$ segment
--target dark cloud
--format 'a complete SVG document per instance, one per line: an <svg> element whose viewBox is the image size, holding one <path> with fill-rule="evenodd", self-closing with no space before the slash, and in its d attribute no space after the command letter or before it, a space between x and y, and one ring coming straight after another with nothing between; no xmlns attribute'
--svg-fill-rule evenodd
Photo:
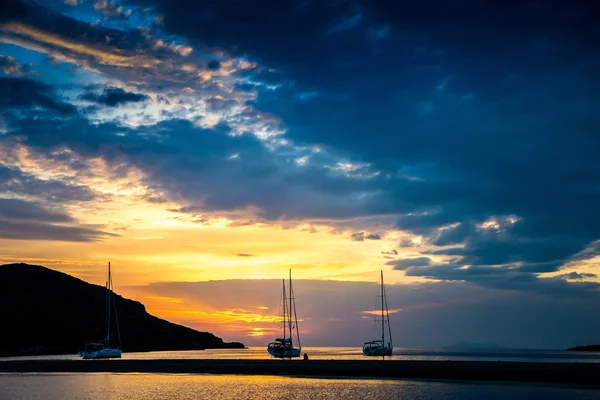
<svg viewBox="0 0 600 400"><path fill-rule="evenodd" d="M23 1L19 0L3 0L2 4L3 6L3 11L0 15L0 22L4 22L12 20L21 18L27 15L30 9Z"/></svg>
<svg viewBox="0 0 600 400"><path fill-rule="evenodd" d="M16 168L5 166L0 163L0 192L34 196L38 197L50 202L90 201L96 198L96 194L88 187L77 185L73 185L56 180L41 180Z"/></svg>
<svg viewBox="0 0 600 400"><path fill-rule="evenodd" d="M100 231L99 230L76 226L67 226L35 222L4 220L0 222L0 238L16 240L45 240L58 241L81 242L92 242L99 241L110 236L118 236L118 235Z"/></svg>
<svg viewBox="0 0 600 400"><path fill-rule="evenodd" d="M556 297L582 297L594 295L600 291L600 283L592 282L569 283L565 281L563 277L547 278L539 278L535 274L518 271L518 268L508 268L474 265L467 267L463 265L454 263L431 265L421 267L407 267L405 274L409 276L415 276L438 280L457 281L464 281L495 289L535 292Z"/></svg>
<svg viewBox="0 0 600 400"><path fill-rule="evenodd" d="M82 99L112 107L114 107L128 103L133 103L140 102L150 99L147 95L136 93L128 92L121 88L115 87L106 87L102 93L97 93L89 92L82 95Z"/></svg>
<svg viewBox="0 0 600 400"><path fill-rule="evenodd" d="M417 257L419 258L405 259L401 259L393 260L386 262L386 265L393 265L395 270L405 270L411 267L421 267L430 265L431 259L427 257Z"/></svg>
<svg viewBox="0 0 600 400"><path fill-rule="evenodd" d="M365 237L365 236L364 232L356 232L351 234L351 240L354 241L364 241Z"/></svg>
<svg viewBox="0 0 600 400"><path fill-rule="evenodd" d="M381 251L381 254L388 255L398 255L398 254L397 250L393 249L392 250L386 251Z"/></svg>
<svg viewBox="0 0 600 400"><path fill-rule="evenodd" d="M253 254L245 253L238 253L237 256L240 257L251 257L255 256Z"/></svg>
<svg viewBox="0 0 600 400"><path fill-rule="evenodd" d="M493 229L481 229L478 234L467 237L462 248L450 248L431 251L431 254L456 255L462 256L457 263L463 265L500 265L518 263L524 263L520 268L525 272L551 272L556 270L578 253L584 250L588 243L588 238L580 238L573 234L534 236L525 233L521 220L499 230Z"/></svg>
<svg viewBox="0 0 600 400"><path fill-rule="evenodd" d="M376 240L381 240L381 236L375 233L355 232L350 235L352 241Z"/></svg>
<svg viewBox="0 0 600 400"><path fill-rule="evenodd" d="M50 87L41 83L29 79L21 78L14 78L0 77L0 109L5 108L17 108L42 107L63 114L71 114L76 113L76 109L73 105L60 101L55 95Z"/></svg>
<svg viewBox="0 0 600 400"><path fill-rule="evenodd" d="M46 155L67 149L82 160L101 158L106 161L111 171L124 171L128 168L138 168L146 174L150 190L189 205L179 211L196 214L207 211L229 211L242 210L251 206L259 208L257 218L266 220L281 219L341 218L360 215L367 201L360 194L373 185L368 180L357 180L322 166L299 168L286 156L281 156L268 150L264 143L251 134L230 135L231 130L227 125L221 124L212 129L199 128L184 120L170 120L153 125L129 128L111 124L92 124L84 118L43 120L38 118L9 118L10 131L5 138L15 140L33 150Z"/></svg>
<svg viewBox="0 0 600 400"><path fill-rule="evenodd" d="M476 228L474 224L467 222L463 222L465 223L460 223L456 226L441 229L438 235L434 239L433 237L432 243L438 246L444 246L460 244L464 242L467 238L472 235L476 232Z"/></svg>
<svg viewBox="0 0 600 400"><path fill-rule="evenodd" d="M49 210L44 208L37 204L23 200L17 199L0 198L0 218L6 219L51 222L56 222L61 223L74 221L71 217L64 213Z"/></svg>
<svg viewBox="0 0 600 400"><path fill-rule="evenodd" d="M207 64L207 68L210 70L218 70L220 67L220 62L216 60L212 60Z"/></svg>
<svg viewBox="0 0 600 400"><path fill-rule="evenodd" d="M110 236L118 236L113 234L100 231L96 229L72 225L77 222L67 214L59 210L51 210L33 202L17 199L0 198L0 238L16 240L48 240L82 242L98 241Z"/></svg>
<svg viewBox="0 0 600 400"><path fill-rule="evenodd" d="M600 196L595 184L600 178L598 128L600 120L592 110L600 105L594 73L600 60L593 50L593 38L600 38L600 30L589 18L595 8L587 3L542 6L537 2L512 2L487 6L470 1L453 4L441 2L415 7L389 2L362 3L364 26L388 26L387 37L376 44L362 32L352 30L325 39L323 27L348 13L335 7L320 16L303 38L314 36L321 40L302 43L299 37L289 37L291 50L264 55L260 46L280 46L266 41L249 44L250 37L235 43L281 67L294 84L284 84L277 90L260 90L255 107L282 117L289 139L337 151L370 163L396 179L380 182L381 195L370 204L373 212L402 214L396 226L422 236L439 246L466 243L461 264L493 265L523 262L523 271L546 272L577 255L600 236L600 214L597 207ZM520 219L507 233L478 230L477 226L492 217L501 218L513 214ZM298 92L320 93L307 101L298 101ZM302 20L303 13L290 11L292 24ZM315 59L328 60L315 65ZM191 27L186 34L196 34Z"/></svg>
<svg viewBox="0 0 600 400"><path fill-rule="evenodd" d="M592 273L585 273L571 272L569 273L561 274L556 276L556 278L572 280L577 280L592 279L597 278L597 275Z"/></svg>

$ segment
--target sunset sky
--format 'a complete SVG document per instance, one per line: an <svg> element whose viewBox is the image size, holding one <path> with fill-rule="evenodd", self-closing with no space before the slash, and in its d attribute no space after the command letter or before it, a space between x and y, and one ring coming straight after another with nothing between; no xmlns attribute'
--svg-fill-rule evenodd
<svg viewBox="0 0 600 400"><path fill-rule="evenodd" d="M558 348L600 342L600 67L599 6L590 1L521 1L251 0L168 1L164 0L0 0L0 263L25 262L42 265L103 285L107 261L112 261L116 292L142 302L153 315L249 345L265 345L277 335L281 281L293 269L303 345L357 345L375 338L371 310L376 308L379 270L385 271L395 346L436 347L463 341L493 343L507 347Z"/></svg>

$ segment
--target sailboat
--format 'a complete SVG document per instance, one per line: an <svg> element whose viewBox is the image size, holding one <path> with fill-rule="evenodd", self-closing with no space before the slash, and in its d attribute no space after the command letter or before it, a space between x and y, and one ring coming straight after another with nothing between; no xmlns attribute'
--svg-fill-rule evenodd
<svg viewBox="0 0 600 400"><path fill-rule="evenodd" d="M296 310L295 299L293 293L292 279L290 269L289 278L289 299L286 294L285 278L283 281L282 301L283 313L283 336L270 343L269 344L267 349L269 354L276 358L291 358L300 357L301 349ZM297 343L298 347L294 348L293 333L295 329Z"/></svg>
<svg viewBox="0 0 600 400"><path fill-rule="evenodd" d="M393 348L391 334L391 327L389 323L389 314L387 304L387 300L383 278L383 271L381 271L381 328L382 334L381 339L364 343L363 348L363 354L366 356L392 356ZM388 326L389 341L386 345L385 336L385 327L386 321Z"/></svg>
<svg viewBox="0 0 600 400"><path fill-rule="evenodd" d="M121 343L117 314L116 305L113 294L113 287L110 262L108 264L108 275L106 285L106 338L102 340L92 342L85 345L85 350L78 353L84 359L118 358L121 358L122 352L120 348L113 348L110 343L111 331L111 299L114 307L115 317L119 347Z"/></svg>

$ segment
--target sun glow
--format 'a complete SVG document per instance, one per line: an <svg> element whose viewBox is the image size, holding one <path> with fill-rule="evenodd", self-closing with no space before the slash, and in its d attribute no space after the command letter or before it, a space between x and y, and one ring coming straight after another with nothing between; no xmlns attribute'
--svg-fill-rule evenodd
<svg viewBox="0 0 600 400"><path fill-rule="evenodd" d="M250 332L249 336L254 336L252 337L260 336L264 336L265 333L264 333L262 328L252 328L254 329Z"/></svg>

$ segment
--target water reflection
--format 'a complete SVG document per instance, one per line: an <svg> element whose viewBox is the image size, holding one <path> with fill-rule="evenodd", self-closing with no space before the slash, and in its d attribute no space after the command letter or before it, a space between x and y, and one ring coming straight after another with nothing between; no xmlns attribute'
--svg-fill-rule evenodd
<svg viewBox="0 0 600 400"><path fill-rule="evenodd" d="M509 399L513 400L535 398L554 399L600 399L600 392L594 390L562 387L545 387L537 385L482 384L383 380L365 380L316 379L257 376L180 375L170 374L0 374L0 400L16 399L39 400L71 400L121 399L126 400L159 399L179 400L184 399L267 399L392 399L399 398L422 399Z"/></svg>

